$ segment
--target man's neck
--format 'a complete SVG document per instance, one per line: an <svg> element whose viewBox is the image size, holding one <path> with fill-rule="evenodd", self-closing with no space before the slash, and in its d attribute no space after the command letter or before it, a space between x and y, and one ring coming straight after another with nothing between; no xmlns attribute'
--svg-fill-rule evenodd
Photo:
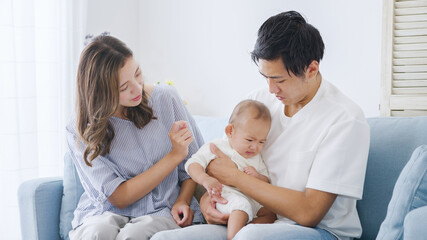
<svg viewBox="0 0 427 240"><path fill-rule="evenodd" d="M317 93L317 92L320 87L322 79L320 72L319 72L311 85L312 90L310 92L303 100L297 103L290 105L285 105L284 114L288 117L292 117L297 113L312 100Z"/></svg>

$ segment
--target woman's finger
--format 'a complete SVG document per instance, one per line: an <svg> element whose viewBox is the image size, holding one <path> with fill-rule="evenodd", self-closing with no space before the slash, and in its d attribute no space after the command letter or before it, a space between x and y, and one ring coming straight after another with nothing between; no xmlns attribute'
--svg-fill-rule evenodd
<svg viewBox="0 0 427 240"><path fill-rule="evenodd" d="M181 220L178 213L176 209L173 208L171 212L174 219L177 224L179 225L179 223Z"/></svg>

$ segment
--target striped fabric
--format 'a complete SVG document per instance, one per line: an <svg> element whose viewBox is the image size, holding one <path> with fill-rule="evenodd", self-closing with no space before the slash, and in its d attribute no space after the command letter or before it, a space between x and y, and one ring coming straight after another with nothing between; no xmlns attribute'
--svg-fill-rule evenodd
<svg viewBox="0 0 427 240"><path fill-rule="evenodd" d="M124 216L135 217L146 215L151 215L172 217L170 211L180 191L180 183L189 177L184 168L185 160L167 177L155 188L143 198L123 209L116 208L108 201L108 197L113 193L120 183L130 179L147 170L165 156L172 149L168 134L174 121L183 120L187 121L195 139L190 145L188 157L195 153L203 143L203 139L193 119L183 104L178 94L174 88L169 86L156 86L149 100L151 106L157 119L152 121L142 129L137 129L133 123L123 119L113 117L109 118L115 130L115 136L112 142L110 153L104 157L99 155L92 163L93 167L89 167L84 163L83 156L84 146L78 142L75 118L67 126L67 138L69 149L80 178L82 185L85 190L74 213L74 218L72 222L73 229L80 225L85 218L101 214L107 210ZM202 222L202 216L197 201L193 198L191 206L195 213L193 222Z"/></svg>

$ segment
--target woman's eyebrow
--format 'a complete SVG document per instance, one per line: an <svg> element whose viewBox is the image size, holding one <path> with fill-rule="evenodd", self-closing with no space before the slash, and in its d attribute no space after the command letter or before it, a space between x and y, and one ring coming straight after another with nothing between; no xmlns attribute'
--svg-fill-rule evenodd
<svg viewBox="0 0 427 240"><path fill-rule="evenodd" d="M135 72L135 76L136 75L138 71L140 68L140 67L139 65Z"/></svg>
<svg viewBox="0 0 427 240"><path fill-rule="evenodd" d="M123 87L128 81L127 81L121 85L120 86L119 88Z"/></svg>

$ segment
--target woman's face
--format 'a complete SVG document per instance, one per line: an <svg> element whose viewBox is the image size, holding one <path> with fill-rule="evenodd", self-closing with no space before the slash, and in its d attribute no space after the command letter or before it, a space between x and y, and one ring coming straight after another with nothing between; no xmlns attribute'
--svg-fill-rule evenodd
<svg viewBox="0 0 427 240"><path fill-rule="evenodd" d="M126 62L122 69L120 69L119 76L119 103L120 107L134 107L140 104L142 97L143 83L141 70L137 62L132 58L134 57L129 57Z"/></svg>
<svg viewBox="0 0 427 240"><path fill-rule="evenodd" d="M312 75L311 70L311 64L304 74L304 76L300 77L296 76L292 73L288 74L286 69L281 58L274 60L268 60L260 59L258 63L259 68L259 72L266 78L269 88L270 93L274 94L279 101L286 105L297 105L301 104L304 105L310 101L316 92L312 86L313 84L313 79L310 79Z"/></svg>

